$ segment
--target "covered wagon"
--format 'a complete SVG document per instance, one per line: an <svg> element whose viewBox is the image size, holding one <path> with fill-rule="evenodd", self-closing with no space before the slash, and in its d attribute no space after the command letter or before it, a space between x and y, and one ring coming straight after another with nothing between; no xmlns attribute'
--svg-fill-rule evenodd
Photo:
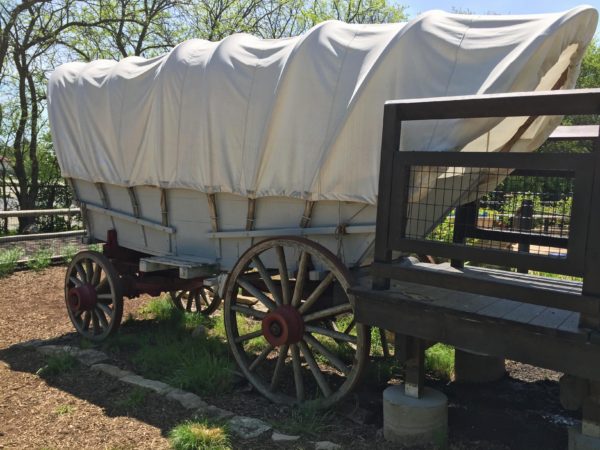
<svg viewBox="0 0 600 450"><path fill-rule="evenodd" d="M372 262L384 102L393 99L573 88L582 56L596 29L597 14L592 8L581 7L563 13L523 16L470 16L430 11L405 24L352 25L330 20L295 38L268 41L240 33L218 42L190 39L157 58L128 57L120 61L74 62L59 67L50 78L48 98L53 140L63 176L70 181L83 213L88 240L105 242L102 253L86 251L77 255L66 271L65 294L68 313L78 332L94 341L103 339L119 328L123 297L169 292L180 307L210 314L224 298L224 318L230 349L243 372L258 390L274 401L291 403L318 399L323 406L332 404L349 392L358 380L369 356L370 330L354 321L353 298L346 293L357 272ZM534 151L557 125L557 118L525 117L521 118L411 122L402 131L400 150L461 151ZM426 235L458 199L447 198L432 220L417 222L415 232ZM423 178L414 194L425 198L436 184Z"/></svg>

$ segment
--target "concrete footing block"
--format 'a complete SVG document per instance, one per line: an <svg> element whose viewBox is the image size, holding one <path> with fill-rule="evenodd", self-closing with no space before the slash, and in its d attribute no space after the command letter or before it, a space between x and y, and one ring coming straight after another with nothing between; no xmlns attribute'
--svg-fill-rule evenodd
<svg viewBox="0 0 600 450"><path fill-rule="evenodd" d="M570 427L568 430L568 450L600 450L600 438L586 435L582 433L581 428L577 426L578 427Z"/></svg>
<svg viewBox="0 0 600 450"><path fill-rule="evenodd" d="M483 356L457 349L455 351L455 381L466 383L484 383L496 381L504 377L506 373L505 366L505 362L504 358L489 356Z"/></svg>
<svg viewBox="0 0 600 450"><path fill-rule="evenodd" d="M590 395L590 384L587 380L567 374L564 374L560 379L559 383L560 391L560 403L566 410L575 411L581 408L585 400Z"/></svg>
<svg viewBox="0 0 600 450"><path fill-rule="evenodd" d="M404 385L397 385L385 389L383 395L383 410L384 419L383 430L384 438L391 442L409 446L425 446L440 449L447 449L448 419L448 401L446 396L441 392L425 387L421 398L415 398L407 396L404 391Z"/></svg>

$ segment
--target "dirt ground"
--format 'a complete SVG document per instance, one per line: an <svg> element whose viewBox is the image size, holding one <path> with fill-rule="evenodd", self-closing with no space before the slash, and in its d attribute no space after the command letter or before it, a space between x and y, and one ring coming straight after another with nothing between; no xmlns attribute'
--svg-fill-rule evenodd
<svg viewBox="0 0 600 450"><path fill-rule="evenodd" d="M18 343L33 339L56 339L67 341L75 337L64 307L63 290L64 267L53 267L41 272L19 272L0 280L0 449L56 449L155 449L168 448L167 432L174 426L189 418L189 413L179 406L153 394L147 395L142 404L128 405L124 401L132 390L115 380L83 368L54 377L35 375L45 362L35 351L14 347ZM449 399L450 444L452 449L564 449L567 445L567 426L576 424L578 416L564 411L558 403L558 373L508 361L509 376L498 382L480 386L449 383L429 379L429 385L445 392ZM348 404L359 404L364 417L357 424L341 417L340 428L319 438L341 442L345 448L389 448L378 436L377 431L382 425L381 387L362 386ZM241 391L219 398L218 405L238 413L268 419L281 413L281 407L271 404L254 392ZM260 442L233 443L235 448L280 448L264 440ZM125 315L138 309L148 298L125 301ZM304 438L300 444L281 448L310 448Z"/></svg>

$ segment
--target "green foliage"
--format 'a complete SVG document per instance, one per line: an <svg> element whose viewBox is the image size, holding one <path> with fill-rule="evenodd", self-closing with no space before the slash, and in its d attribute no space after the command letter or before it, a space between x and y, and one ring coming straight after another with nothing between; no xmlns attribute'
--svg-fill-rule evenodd
<svg viewBox="0 0 600 450"><path fill-rule="evenodd" d="M454 372L454 355L455 353L454 348L444 344L438 343L426 350L425 359L425 370L437 378L448 381L452 379Z"/></svg>
<svg viewBox="0 0 600 450"><path fill-rule="evenodd" d="M188 421L173 428L169 433L169 438L172 448L176 450L228 450L232 448L228 434L225 427L212 424L206 421Z"/></svg>
<svg viewBox="0 0 600 450"><path fill-rule="evenodd" d="M78 247L72 244L70 244L62 248L62 253L61 251L65 263L70 263L74 257L79 251Z"/></svg>
<svg viewBox="0 0 600 450"><path fill-rule="evenodd" d="M93 251L100 253L104 252L103 251L103 244L101 243L94 243L88 245L88 250Z"/></svg>
<svg viewBox="0 0 600 450"><path fill-rule="evenodd" d="M79 366L79 362L71 353L65 352L61 352L48 357L46 361L46 365L39 369L36 373L37 375L42 377L49 376L56 376L71 371Z"/></svg>
<svg viewBox="0 0 600 450"><path fill-rule="evenodd" d="M27 267L31 270L40 271L50 266L53 253L50 248L40 248L36 253L29 258L27 262Z"/></svg>
<svg viewBox="0 0 600 450"><path fill-rule="evenodd" d="M0 277L3 277L12 273L16 269L18 262L22 257L24 253L22 249L16 247L11 249L0 251Z"/></svg>

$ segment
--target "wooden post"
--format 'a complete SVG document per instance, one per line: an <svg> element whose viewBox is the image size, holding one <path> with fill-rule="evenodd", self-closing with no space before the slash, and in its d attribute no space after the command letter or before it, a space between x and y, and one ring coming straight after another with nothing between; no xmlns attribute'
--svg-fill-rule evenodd
<svg viewBox="0 0 600 450"><path fill-rule="evenodd" d="M424 387L425 373L424 363L425 359L425 344L423 340L415 338L413 339L410 358L406 361L405 380L405 395L416 398L420 398L422 395Z"/></svg>
<svg viewBox="0 0 600 450"><path fill-rule="evenodd" d="M453 243L458 244L464 244L469 234L469 230L475 227L477 223L478 208L476 202L470 202L470 203L458 206L455 212L455 218L453 230ZM451 259L451 266L455 268L462 269L464 266L464 260Z"/></svg>
<svg viewBox="0 0 600 450"><path fill-rule="evenodd" d="M524 231L529 233L533 227L533 223L534 207L533 200L529 199L523 199L517 216L518 222L518 232L521 233ZM518 245L518 251L524 253L529 253L530 249L530 242L521 241ZM528 268L518 268L518 273L528 273Z"/></svg>

